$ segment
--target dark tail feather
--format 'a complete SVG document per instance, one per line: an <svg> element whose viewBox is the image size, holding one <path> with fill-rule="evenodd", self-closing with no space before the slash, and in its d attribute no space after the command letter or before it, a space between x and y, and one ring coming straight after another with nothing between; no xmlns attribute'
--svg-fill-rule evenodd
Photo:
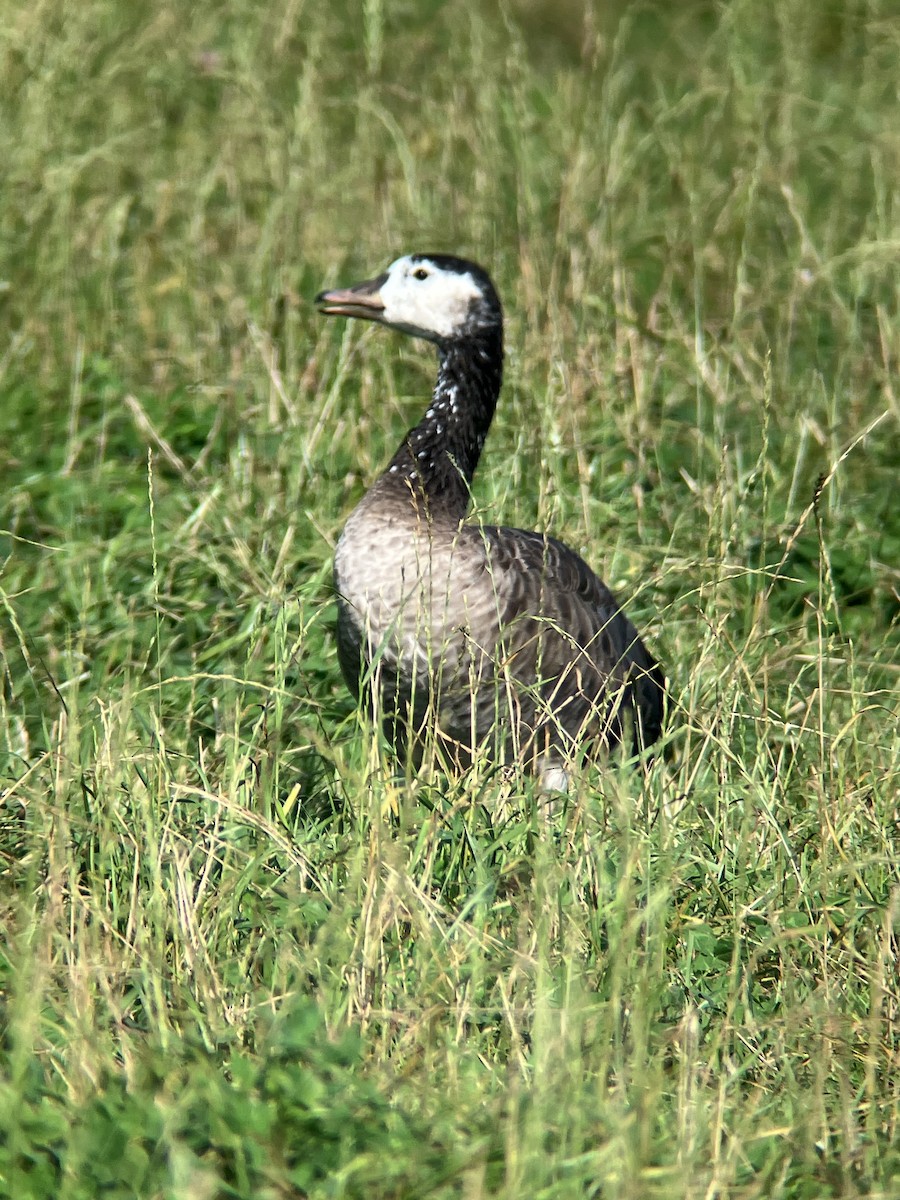
<svg viewBox="0 0 900 1200"><path fill-rule="evenodd" d="M633 682L634 708L633 753L637 755L649 748L661 737L665 721L667 697L665 683L665 677L660 665L647 654L646 663L641 665Z"/></svg>

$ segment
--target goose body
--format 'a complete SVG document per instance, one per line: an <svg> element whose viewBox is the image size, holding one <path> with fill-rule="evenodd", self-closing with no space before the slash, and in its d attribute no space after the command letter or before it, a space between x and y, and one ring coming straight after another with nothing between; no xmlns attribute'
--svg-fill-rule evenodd
<svg viewBox="0 0 900 1200"><path fill-rule="evenodd" d="M320 294L316 301L324 314L368 318L435 343L440 367L431 402L420 422L406 434L388 466L349 517L335 551L334 573L338 604L338 653L344 677L354 694L364 688L371 697L400 753L419 751L425 729L431 727L446 757L462 766L482 747L498 762L517 758L556 786L565 782L566 767L583 747L626 745L636 753L653 743L662 731L664 676L611 593L577 553L547 535L515 529L465 523L471 484L499 394L503 368L502 308L489 276L477 265L445 255L411 255L397 260L377 279Z"/></svg>

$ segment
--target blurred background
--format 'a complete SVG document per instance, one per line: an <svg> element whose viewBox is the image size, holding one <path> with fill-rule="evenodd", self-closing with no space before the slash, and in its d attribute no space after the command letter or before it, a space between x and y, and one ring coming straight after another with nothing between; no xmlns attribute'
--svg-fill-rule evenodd
<svg viewBox="0 0 900 1200"><path fill-rule="evenodd" d="M516 0L476 6L463 0L77 0L0 1L0 924L0 1004L9 1030L0 1077L9 1195L238 1195L603 1197L896 1195L898 1185L897 708L900 523L898 500L899 19L895 0ZM618 592L668 671L673 713L667 752L647 781L588 773L553 841L506 780L392 781L339 678L332 638L331 552L344 518L426 404L435 369L429 349L381 331L321 320L310 301L321 288L370 276L403 252L439 250L476 259L493 274L507 310L507 382L475 488L479 517L552 532L580 550Z"/></svg>

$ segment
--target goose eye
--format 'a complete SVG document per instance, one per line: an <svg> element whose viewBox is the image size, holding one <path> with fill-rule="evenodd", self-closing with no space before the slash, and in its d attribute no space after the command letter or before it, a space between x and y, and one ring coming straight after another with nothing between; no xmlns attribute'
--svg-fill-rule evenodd
<svg viewBox="0 0 900 1200"><path fill-rule="evenodd" d="M427 279L430 273L424 268L420 267L413 271L412 275L414 279L421 281Z"/></svg>

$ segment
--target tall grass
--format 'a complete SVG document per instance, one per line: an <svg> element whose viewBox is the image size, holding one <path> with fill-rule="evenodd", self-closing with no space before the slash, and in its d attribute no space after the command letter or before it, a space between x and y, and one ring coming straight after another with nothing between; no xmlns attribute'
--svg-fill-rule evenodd
<svg viewBox="0 0 900 1200"><path fill-rule="evenodd" d="M27 1197L718 1197L900 1196L900 742L898 738L898 222L897 19L889 0L605 4L512 2L492 12L460 3L130 3L0 5L0 474L0 872L0 1195ZM477 766L461 779L399 777L341 686L331 636L330 553L344 517L424 403L434 366L423 349L386 334L321 322L307 301L322 285L354 279L410 249L464 252L492 270L508 307L508 381L476 485L479 516L551 531L580 549L621 595L668 670L673 705L666 752L644 778L610 765L587 768L550 828L529 781Z"/></svg>

